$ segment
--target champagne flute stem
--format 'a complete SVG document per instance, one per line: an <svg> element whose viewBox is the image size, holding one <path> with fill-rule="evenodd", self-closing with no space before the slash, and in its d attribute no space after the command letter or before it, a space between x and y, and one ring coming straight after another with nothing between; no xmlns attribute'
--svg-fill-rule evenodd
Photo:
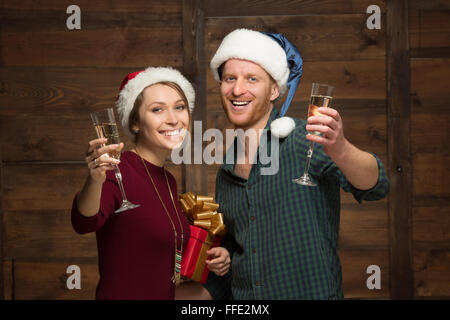
<svg viewBox="0 0 450 320"><path fill-rule="evenodd" d="M122 197L123 202L128 202L128 201L125 194L124 189L122 182L122 176L120 171L117 165L113 165L114 167L115 175L119 185L119 187Z"/></svg>
<svg viewBox="0 0 450 320"><path fill-rule="evenodd" d="M314 142L310 141L309 147L307 155L306 163L305 168L304 175L308 174L310 165L310 163L312 156L314 148Z"/></svg>

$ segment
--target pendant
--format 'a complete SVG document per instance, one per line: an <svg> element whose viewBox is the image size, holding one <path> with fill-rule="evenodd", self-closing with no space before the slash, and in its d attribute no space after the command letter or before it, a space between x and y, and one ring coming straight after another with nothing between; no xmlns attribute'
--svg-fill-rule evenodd
<svg viewBox="0 0 450 320"><path fill-rule="evenodd" d="M176 248L175 255L174 276L172 278L173 283L174 282L176 286L180 284L181 280L181 269L182 255L182 251L177 249Z"/></svg>

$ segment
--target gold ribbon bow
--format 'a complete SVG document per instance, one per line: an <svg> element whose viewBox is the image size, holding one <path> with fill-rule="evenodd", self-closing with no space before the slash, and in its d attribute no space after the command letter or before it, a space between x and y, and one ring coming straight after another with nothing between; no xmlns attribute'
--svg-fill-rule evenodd
<svg viewBox="0 0 450 320"><path fill-rule="evenodd" d="M221 236L225 235L226 231L222 213L218 213L219 204L215 203L213 197L199 195L195 195L190 191L179 196L179 202L184 213L190 224L200 227L208 231L213 236Z"/></svg>

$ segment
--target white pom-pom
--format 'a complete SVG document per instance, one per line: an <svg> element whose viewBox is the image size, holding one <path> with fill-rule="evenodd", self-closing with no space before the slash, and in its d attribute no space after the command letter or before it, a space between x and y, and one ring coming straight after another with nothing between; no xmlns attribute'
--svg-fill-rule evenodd
<svg viewBox="0 0 450 320"><path fill-rule="evenodd" d="M295 127L295 120L289 117L282 117L273 121L270 126L272 135L276 136L280 138L284 138L288 136L290 133Z"/></svg>

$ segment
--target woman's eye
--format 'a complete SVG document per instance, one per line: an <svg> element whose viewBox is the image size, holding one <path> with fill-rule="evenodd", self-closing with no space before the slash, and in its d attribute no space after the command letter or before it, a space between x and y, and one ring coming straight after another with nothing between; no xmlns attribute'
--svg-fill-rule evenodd
<svg viewBox="0 0 450 320"><path fill-rule="evenodd" d="M178 110L184 110L185 109L185 105L183 104L181 105L179 105L175 108Z"/></svg>
<svg viewBox="0 0 450 320"><path fill-rule="evenodd" d="M151 112L156 113L160 112L162 110L163 109L159 107L155 107L151 109Z"/></svg>

